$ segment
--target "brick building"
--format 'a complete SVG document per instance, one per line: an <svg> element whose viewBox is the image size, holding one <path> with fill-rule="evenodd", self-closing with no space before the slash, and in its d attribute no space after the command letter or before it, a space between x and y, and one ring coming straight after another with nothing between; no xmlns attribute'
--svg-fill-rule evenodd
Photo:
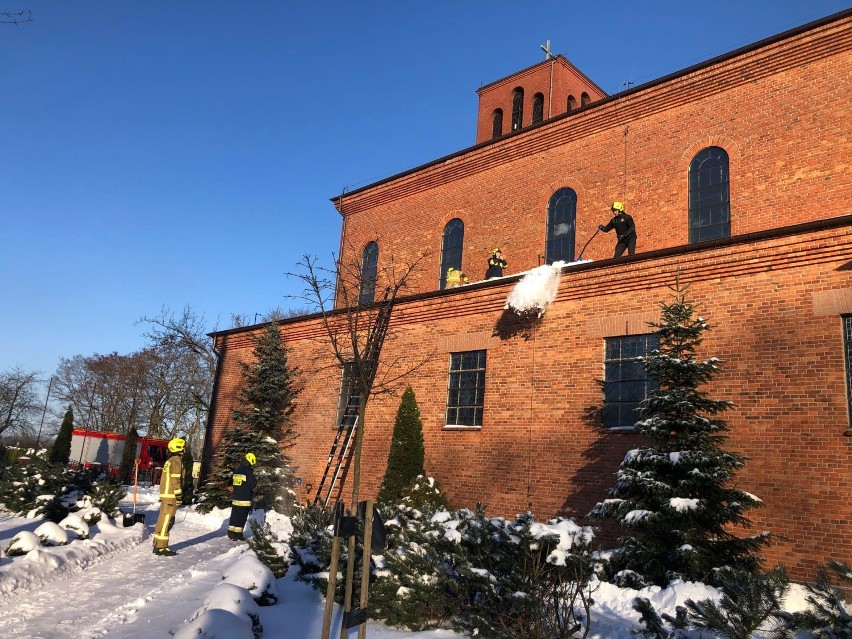
<svg viewBox="0 0 852 639"><path fill-rule="evenodd" d="M770 563L783 562L797 578L812 577L814 566L830 558L852 561L852 493L850 409L852 358L852 234L849 137L852 12L845 11L615 95L608 96L560 55L481 88L476 145L333 199L342 217L341 262L357 264L382 287L385 269L421 256L404 297L397 299L378 368L423 363L408 379L421 407L428 473L437 478L454 507L487 504L488 513L510 515L530 508L541 519L559 512L581 518L606 494L625 452L639 443L630 429L632 410L647 388L642 371L624 380L612 377L624 356L643 346L676 277L690 285L690 295L712 327L702 348L723 360L722 372L707 390L713 398L733 400L737 407L725 416L732 433L727 446L751 458L737 478L741 487L759 496L767 507L748 513L756 528L786 535L766 553ZM319 315L284 320L280 328L304 388L293 416L299 436L293 453L304 491L319 484L337 428L343 372L333 362ZM240 379L238 362L250 359L255 326L214 333L219 363L205 451L206 464L229 421ZM362 495L376 495L384 470L399 398L383 394L369 400L364 433ZM539 322L526 322L504 309L507 296L526 270L558 260L566 261L556 298ZM599 224L608 222L610 202L620 200L637 223L637 254L612 259L615 237L599 233L578 258ZM482 282L486 259L494 246L502 247L509 263L508 277ZM472 283L444 291L444 275L449 265L466 271ZM463 378L476 390L468 398L451 390Z"/></svg>

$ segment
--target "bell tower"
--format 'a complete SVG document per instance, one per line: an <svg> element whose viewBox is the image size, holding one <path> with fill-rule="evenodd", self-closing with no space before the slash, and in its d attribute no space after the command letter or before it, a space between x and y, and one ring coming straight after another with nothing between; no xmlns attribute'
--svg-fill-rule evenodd
<svg viewBox="0 0 852 639"><path fill-rule="evenodd" d="M541 47L545 54L545 60L511 75L481 87L478 91L479 99L476 140L477 144L519 131L559 115L578 110L607 96L605 92L580 71L562 55L553 55L550 50L550 41Z"/></svg>

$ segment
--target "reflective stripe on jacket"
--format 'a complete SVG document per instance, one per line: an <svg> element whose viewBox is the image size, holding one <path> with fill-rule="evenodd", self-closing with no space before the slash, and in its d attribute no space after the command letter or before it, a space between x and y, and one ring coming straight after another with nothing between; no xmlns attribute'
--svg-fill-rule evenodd
<svg viewBox="0 0 852 639"><path fill-rule="evenodd" d="M168 459L164 465L161 477L160 488L160 500L167 499L178 499L182 494L182 464L180 455L174 455Z"/></svg>
<svg viewBox="0 0 852 639"><path fill-rule="evenodd" d="M234 472L232 482L233 486L232 505L249 507L252 505L253 493L256 486L256 480L253 467L246 463L237 468Z"/></svg>

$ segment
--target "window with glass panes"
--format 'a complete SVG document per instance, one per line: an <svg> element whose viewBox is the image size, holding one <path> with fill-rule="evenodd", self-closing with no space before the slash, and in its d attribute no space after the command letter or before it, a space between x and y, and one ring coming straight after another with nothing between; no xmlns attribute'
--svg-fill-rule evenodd
<svg viewBox="0 0 852 639"><path fill-rule="evenodd" d="M561 188L555 192L548 203L547 232L545 251L546 263L550 264L559 260L570 262L574 261L575 227L577 197L574 190L569 188Z"/></svg>
<svg viewBox="0 0 852 639"><path fill-rule="evenodd" d="M603 422L604 427L632 426L640 419L639 406L658 386L655 380L649 377L640 358L648 352L659 348L659 337L655 334L646 334L605 338Z"/></svg>
<svg viewBox="0 0 852 639"><path fill-rule="evenodd" d="M359 297L359 304L370 304L374 302L375 289L377 274L377 265L379 248L377 242L373 241L367 244L363 251L362 258Z"/></svg>
<svg viewBox="0 0 852 639"><path fill-rule="evenodd" d="M447 270L450 266L461 271L462 254L464 235L464 224L462 220L458 218L454 218L448 222L444 229L442 239L442 250L439 280L440 289L446 288L446 282Z"/></svg>
<svg viewBox="0 0 852 639"><path fill-rule="evenodd" d="M515 89L513 93L511 129L513 131L520 129L523 125L523 111L524 89L519 87Z"/></svg>
<svg viewBox="0 0 852 639"><path fill-rule="evenodd" d="M486 350L481 350L455 353L450 353L450 364L448 384L446 419L446 426L482 426L484 399L486 359Z"/></svg>
<svg viewBox="0 0 852 639"><path fill-rule="evenodd" d="M688 181L688 208L689 244L716 239L730 237L730 214L729 163L728 156L724 149L717 147L708 147L699 152L690 163Z"/></svg>
<svg viewBox="0 0 852 639"><path fill-rule="evenodd" d="M846 373L847 389L848 415L850 428L852 428L852 315L842 316L844 341Z"/></svg>

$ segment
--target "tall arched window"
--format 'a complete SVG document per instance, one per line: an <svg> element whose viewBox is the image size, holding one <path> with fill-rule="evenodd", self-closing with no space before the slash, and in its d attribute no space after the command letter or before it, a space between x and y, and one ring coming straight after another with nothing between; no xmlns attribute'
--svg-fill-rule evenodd
<svg viewBox="0 0 852 639"><path fill-rule="evenodd" d="M461 270L462 253L464 234L464 224L462 220L458 218L454 218L447 223L443 231L442 246L442 252L440 272L440 289L446 288L446 282L447 268L452 267Z"/></svg>
<svg viewBox="0 0 852 639"><path fill-rule="evenodd" d="M543 121L543 115L544 97L542 93L537 93L533 95L533 100L532 123L534 124Z"/></svg>
<svg viewBox="0 0 852 639"><path fill-rule="evenodd" d="M379 249L377 242L371 241L365 246L362 256L361 270L359 286L359 304L372 304L375 300L375 291L377 276L377 268Z"/></svg>
<svg viewBox="0 0 852 639"><path fill-rule="evenodd" d="M577 109L577 100L573 95L569 95L567 99L567 112L570 113Z"/></svg>
<svg viewBox="0 0 852 639"><path fill-rule="evenodd" d="M519 130L522 126L523 116L523 108L524 92L523 88L519 87L513 91L512 108L512 116L511 131Z"/></svg>
<svg viewBox="0 0 852 639"><path fill-rule="evenodd" d="M574 259L576 207L577 198L575 191L569 188L561 188L555 192L549 201L547 220L547 235L545 251L545 259L548 264L561 260L571 263Z"/></svg>
<svg viewBox="0 0 852 639"><path fill-rule="evenodd" d="M693 243L730 237L729 157L721 147L707 147L699 152L692 160L689 167L688 186L688 209L689 243Z"/></svg>
<svg viewBox="0 0 852 639"><path fill-rule="evenodd" d="M589 95L585 92L584 91L581 95L581 106L585 106L589 104L590 104L591 100Z"/></svg>
<svg viewBox="0 0 852 639"><path fill-rule="evenodd" d="M502 109L496 109L493 113L492 138L496 138L502 136L503 118L503 113Z"/></svg>

